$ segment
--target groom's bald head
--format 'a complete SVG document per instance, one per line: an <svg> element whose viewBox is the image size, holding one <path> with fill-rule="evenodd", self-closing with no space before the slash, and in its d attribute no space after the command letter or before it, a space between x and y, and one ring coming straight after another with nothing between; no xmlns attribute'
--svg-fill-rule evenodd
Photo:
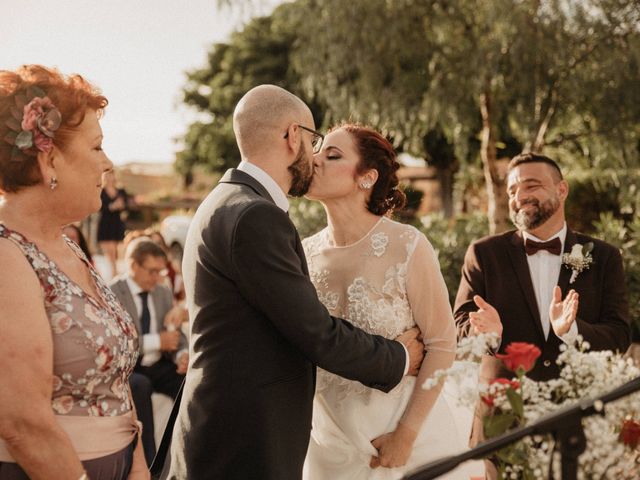
<svg viewBox="0 0 640 480"><path fill-rule="evenodd" d="M243 96L236 106L233 117L233 127L239 149L243 157L250 157L269 147L271 143L277 141L279 136L284 136L287 128L291 123L308 123L312 118L311 112L305 103L293 94L284 89L274 85L261 85L252 89Z"/></svg>

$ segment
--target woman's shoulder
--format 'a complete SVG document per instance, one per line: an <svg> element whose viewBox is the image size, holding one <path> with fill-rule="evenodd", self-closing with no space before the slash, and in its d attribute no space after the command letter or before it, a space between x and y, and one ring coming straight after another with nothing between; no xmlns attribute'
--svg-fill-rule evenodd
<svg viewBox="0 0 640 480"><path fill-rule="evenodd" d="M39 286L36 273L33 259L29 258L28 254L25 250L26 246L21 242L22 238L13 238L7 235L8 230L0 224L0 263L2 266L2 275L0 275L0 289L5 292L12 291L14 295L20 296L29 295L33 292L39 290ZM15 278L20 278L21 282L15 282Z"/></svg>
<svg viewBox="0 0 640 480"><path fill-rule="evenodd" d="M420 238L426 239L424 233L414 226L410 224L403 223L392 219L388 217L383 217L383 221L381 223L381 231L383 231L395 238L403 239L413 243Z"/></svg>
<svg viewBox="0 0 640 480"><path fill-rule="evenodd" d="M384 224L380 229L387 234L394 242L398 247L402 247L406 253L408 258L411 258L417 250L423 251L434 252L434 248L424 232L413 225L399 222L384 216Z"/></svg>
<svg viewBox="0 0 640 480"><path fill-rule="evenodd" d="M314 234L303 239L301 242L306 254L308 254L313 252L320 248L326 237L326 233L327 227Z"/></svg>

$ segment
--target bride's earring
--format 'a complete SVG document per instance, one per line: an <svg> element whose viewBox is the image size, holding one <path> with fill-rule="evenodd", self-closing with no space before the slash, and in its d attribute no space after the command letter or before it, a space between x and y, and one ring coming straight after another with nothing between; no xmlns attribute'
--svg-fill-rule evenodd
<svg viewBox="0 0 640 480"><path fill-rule="evenodd" d="M366 190L371 188L371 184L370 183L365 181L365 182L360 183L360 187Z"/></svg>
<svg viewBox="0 0 640 480"><path fill-rule="evenodd" d="M55 190L57 188L58 184L58 182L56 178L54 177L52 177L49 183L49 187L51 190Z"/></svg>

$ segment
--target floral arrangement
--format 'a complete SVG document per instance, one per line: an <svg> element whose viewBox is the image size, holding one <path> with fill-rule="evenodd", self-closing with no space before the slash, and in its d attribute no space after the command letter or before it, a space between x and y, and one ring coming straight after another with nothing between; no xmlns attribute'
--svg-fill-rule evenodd
<svg viewBox="0 0 640 480"><path fill-rule="evenodd" d="M593 242L589 242L584 245L578 244L573 245L570 253L564 253L562 257L562 264L567 268L572 269L572 274L569 283L573 285L579 273L589 268L593 261L591 253L594 247Z"/></svg>
<svg viewBox="0 0 640 480"><path fill-rule="evenodd" d="M486 437L493 437L513 428L534 422L543 416L587 398L595 398L620 385L640 376L640 369L629 359L609 351L589 351L589 345L580 338L575 346L562 346L557 362L561 370L559 378L543 382L531 380L524 375L533 365L540 351L534 346L527 344L510 344L501 358L507 368L515 373L516 379L499 378L487 385L470 385L466 381L466 389L458 399L465 406L472 409L479 399L488 411L483 421ZM627 480L640 478L640 392L604 405L602 415L593 415L582 420L587 442L587 449L579 458L578 478L584 480L606 479ZM550 436L528 437L497 452L492 458L498 468L498 479L544 480L551 469L555 478L560 478L560 456L554 452L554 439ZM492 335L479 335L463 339L458 346L459 359L477 361L498 340ZM448 375L463 386L468 375L468 367L457 361L450 369L438 372L424 383L424 388L431 388Z"/></svg>

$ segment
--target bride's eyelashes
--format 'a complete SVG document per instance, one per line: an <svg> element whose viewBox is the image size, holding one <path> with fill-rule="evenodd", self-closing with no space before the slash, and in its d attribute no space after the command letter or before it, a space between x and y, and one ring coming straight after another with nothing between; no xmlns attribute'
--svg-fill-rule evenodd
<svg viewBox="0 0 640 480"><path fill-rule="evenodd" d="M337 155L328 155L327 158L329 160L337 160L341 158L341 156Z"/></svg>

